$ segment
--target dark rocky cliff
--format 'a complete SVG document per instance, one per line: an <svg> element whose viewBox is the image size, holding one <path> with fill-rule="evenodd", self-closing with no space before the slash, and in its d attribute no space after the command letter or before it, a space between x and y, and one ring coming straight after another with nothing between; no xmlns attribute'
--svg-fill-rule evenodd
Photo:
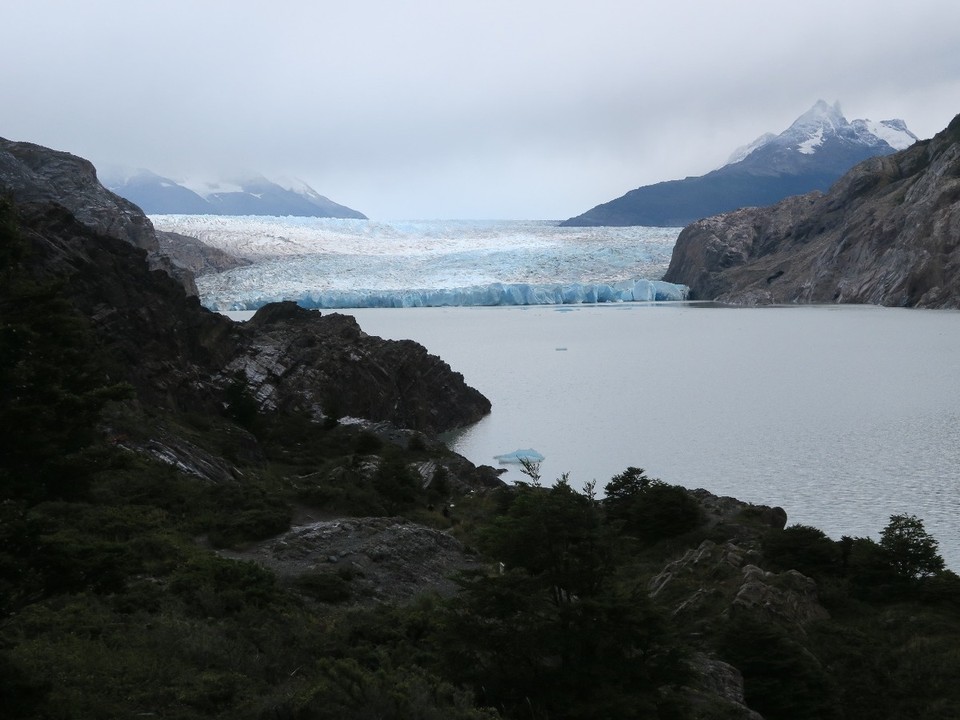
<svg viewBox="0 0 960 720"><path fill-rule="evenodd" d="M171 262L166 254L162 252L153 224L135 204L107 190L99 181L95 167L87 160L68 153L25 142L15 142L0 138L0 190L17 203L52 203L65 207L80 224L99 234L123 241L146 251L150 267L163 270L178 280L189 294L197 295L192 273Z"/></svg>
<svg viewBox="0 0 960 720"><path fill-rule="evenodd" d="M70 303L89 319L98 338L144 402L161 407L211 411L222 407L224 391L240 379L265 411L295 409L319 417L347 415L433 434L477 421L490 410L490 403L441 360L415 343L390 341L365 335L352 319L306 311L295 307L267 308L252 322L243 326L202 308L167 271L158 254L159 244L151 223L137 207L103 189L90 162L31 144L0 141L0 196L6 196L17 208L20 231L30 249L26 270L39 280L59 282Z"/></svg>
<svg viewBox="0 0 960 720"><path fill-rule="evenodd" d="M684 229L678 239L665 280L690 286L692 298L742 304L800 303L863 303L896 306L939 308L960 308L960 115L938 136L892 155L870 159L854 167L824 194L817 192L786 199L770 207L748 208L698 221Z"/></svg>

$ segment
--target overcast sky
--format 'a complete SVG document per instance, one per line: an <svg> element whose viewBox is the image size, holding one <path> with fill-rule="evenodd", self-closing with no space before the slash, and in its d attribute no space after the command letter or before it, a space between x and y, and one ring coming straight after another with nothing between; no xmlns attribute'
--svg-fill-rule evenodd
<svg viewBox="0 0 960 720"><path fill-rule="evenodd" d="M851 0L762 1L758 0L309 0L156 0L12 0L4 5L0 62L0 136L47 145L105 164L145 167L170 177L211 176L240 170L299 176L324 195L379 219L430 218L503 218L566 219L642 185L704 173L724 163L730 152L767 131L779 133L818 100L839 101L847 118L903 119L919 138L930 138L960 112L960 1L914 0L910 3Z"/></svg>

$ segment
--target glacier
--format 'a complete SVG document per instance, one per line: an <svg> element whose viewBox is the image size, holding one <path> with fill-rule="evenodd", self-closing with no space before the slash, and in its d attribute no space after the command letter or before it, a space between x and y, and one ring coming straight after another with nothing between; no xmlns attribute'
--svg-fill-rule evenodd
<svg viewBox="0 0 960 720"><path fill-rule="evenodd" d="M380 221L298 217L150 215L157 229L193 236L214 247L250 261L251 265L196 278L202 304L215 312L253 310L273 301L292 300L310 309L549 305L681 301L687 299L687 287L658 280L665 272L680 228L609 227L589 228L561 228L555 221Z"/></svg>

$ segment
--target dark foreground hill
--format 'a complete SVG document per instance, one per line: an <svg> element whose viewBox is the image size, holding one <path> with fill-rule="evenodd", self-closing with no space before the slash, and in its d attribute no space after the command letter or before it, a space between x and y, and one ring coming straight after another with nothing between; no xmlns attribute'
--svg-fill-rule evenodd
<svg viewBox="0 0 960 720"><path fill-rule="evenodd" d="M745 209L701 220L684 229L678 239L665 280L686 284L695 298L747 304L768 303L856 303L935 308L960 308L960 115L944 131L897 154L867 160L846 173L829 191L790 198L770 207Z"/></svg>
<svg viewBox="0 0 960 720"><path fill-rule="evenodd" d="M4 718L247 718L254 720L569 718L750 719L953 717L959 704L960 579L944 568L935 542L912 515L894 516L879 539L829 539L813 527L786 526L786 512L670 485L631 467L610 480L601 500L594 485L576 491L564 478L547 488L530 465L527 484L505 487L492 468L476 467L439 444L432 434L478 419L490 405L453 370L415 344L373 339L345 315L318 316L288 303L269 305L243 326L208 312L162 269L150 269L151 227L144 217L99 187L88 163L32 145L12 148L0 179L0 586L0 715ZM132 227L147 249L101 228Z"/></svg>
<svg viewBox="0 0 960 720"><path fill-rule="evenodd" d="M826 189L853 165L867 158L889 154L906 147L917 139L900 119L875 123L864 120L847 121L837 105L830 106L820 101L778 136L767 134L736 153L726 165L703 176L668 181L638 188L562 223L566 226L625 226L634 225L682 227L698 219L745 207L770 205L786 197Z"/></svg>

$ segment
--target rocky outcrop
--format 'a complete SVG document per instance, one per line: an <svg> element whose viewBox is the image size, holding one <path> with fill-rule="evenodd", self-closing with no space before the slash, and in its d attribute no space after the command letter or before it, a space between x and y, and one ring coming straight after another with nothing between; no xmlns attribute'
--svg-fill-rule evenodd
<svg viewBox="0 0 960 720"><path fill-rule="evenodd" d="M18 203L54 202L68 209L81 224L99 234L125 241L146 251L156 253L158 246L153 226L137 206L107 190L100 184L94 166L88 160L63 152L24 142L15 142L0 138L0 188Z"/></svg>
<svg viewBox="0 0 960 720"><path fill-rule="evenodd" d="M82 314L89 317L101 341L143 400L155 406L218 412L224 406L224 393L242 381L263 411L304 412L316 418L351 416L434 434L474 422L490 411L489 401L471 387L443 361L412 341L388 341L365 334L351 317L323 316L287 302L263 308L250 323L239 325L206 310L184 292L183 277L192 280L194 270L231 260L205 251L181 236L164 235L163 244L189 246L192 260L182 260L177 268L160 256L161 243L149 219L134 205L102 187L90 162L72 155L31 144L0 140L0 193L15 204L22 233L32 249L28 262L33 275L63 283L63 291Z"/></svg>
<svg viewBox="0 0 960 720"><path fill-rule="evenodd" d="M482 394L466 385L461 374L454 372L447 363L413 341L387 341L364 333L352 316L333 314L321 316L318 312L303 309L291 301L262 307L243 328L243 343L224 371L228 377L242 376L262 409L306 413L319 419L326 418L356 417L388 421L398 426L433 434L477 421L490 411L490 403Z"/></svg>
<svg viewBox="0 0 960 720"><path fill-rule="evenodd" d="M755 524L748 519L747 532L734 533L737 539L724 542L705 540L696 548L690 548L649 581L648 592L653 601L674 617L678 625L685 628L696 647L708 648L705 638L721 634L729 623L743 621L748 626L776 627L793 637L805 638L810 625L829 618L829 614L819 601L817 586L813 580L794 570L778 573L764 571L756 564L762 560L757 540L748 529ZM696 712L696 717L717 717L762 720L760 715L747 706L744 696L744 680L738 668L704 651L695 654L687 661L691 675L680 694ZM750 505L725 498L714 507L730 509L736 503L751 516ZM724 524L733 522L733 516L723 510ZM728 524L723 535L730 535Z"/></svg>
<svg viewBox="0 0 960 720"><path fill-rule="evenodd" d="M63 152L26 142L15 142L0 138L0 191L18 203L53 203L61 205L69 211L78 222L95 233L123 241L146 251L150 269L161 269L177 279L189 294L196 295L197 290L191 273L172 263L161 251L154 227L150 221L136 205L106 189L98 180L96 170L88 160Z"/></svg>
<svg viewBox="0 0 960 720"><path fill-rule="evenodd" d="M736 536L756 536L758 532L765 532L768 528L783 529L787 521L787 514L783 507L760 505L745 502L729 496L718 496L701 488L689 491L703 510L706 526L712 529L721 529Z"/></svg>
<svg viewBox="0 0 960 720"><path fill-rule="evenodd" d="M458 587L452 578L456 573L481 568L481 564L475 556L468 554L462 543L450 534L410 522L402 518L369 517L320 520L292 527L288 532L243 551L223 552L224 556L254 561L276 572L280 577L293 579L309 575L335 575L348 581L351 599L357 603L406 601L422 593L453 594Z"/></svg>
<svg viewBox="0 0 960 720"><path fill-rule="evenodd" d="M816 193L790 198L770 207L745 209L699 221L684 229L678 239L665 280L690 286L691 298L749 305L780 303L863 303L894 306L941 308L960 308L960 115L938 136L890 156L863 161L840 179L826 194Z"/></svg>
<svg viewBox="0 0 960 720"><path fill-rule="evenodd" d="M693 680L684 690L683 697L697 718L724 718L728 720L764 720L760 714L750 709L746 704L744 694L744 680L742 674L736 667L704 653L699 652L693 654L688 663Z"/></svg>
<svg viewBox="0 0 960 720"><path fill-rule="evenodd" d="M42 202L17 205L20 233L30 249L27 272L45 282L60 283L64 297L82 315L87 318L101 345L116 366L115 377L132 383L141 401L155 407L220 412L220 391L212 379L239 348L240 333L231 321L203 309L195 297L188 297L179 283L162 271L148 269L146 251L118 238L101 234L77 220L62 203Z"/></svg>
<svg viewBox="0 0 960 720"><path fill-rule="evenodd" d="M197 277L205 274L222 272L251 264L249 260L237 257L217 248L207 245L196 238L177 233L158 230L156 233L161 254L169 258L172 265L190 272Z"/></svg>
<svg viewBox="0 0 960 720"><path fill-rule="evenodd" d="M708 539L670 563L649 582L649 595L670 608L671 614L706 617L747 612L771 621L801 628L813 621L827 616L818 602L815 582L793 570L777 574L759 568L761 539L772 529L780 530L785 527L787 516L783 508L751 504L731 497L717 496L703 489L689 491L702 508L705 528L727 539L722 545Z"/></svg>
<svg viewBox="0 0 960 720"><path fill-rule="evenodd" d="M141 401L155 407L219 413L224 407L226 390L240 377L263 411L305 411L317 417L348 415L435 434L471 423L489 412L489 402L443 361L412 341L389 341L364 334L353 319L337 315L326 317L288 303L263 308L253 323L240 324L205 309L166 273L148 269L144 250L111 236L102 235L81 223L60 203L27 203L18 206L20 232L30 247L29 272L39 279L59 282L72 305L87 318L116 366L116 372L134 386Z"/></svg>

